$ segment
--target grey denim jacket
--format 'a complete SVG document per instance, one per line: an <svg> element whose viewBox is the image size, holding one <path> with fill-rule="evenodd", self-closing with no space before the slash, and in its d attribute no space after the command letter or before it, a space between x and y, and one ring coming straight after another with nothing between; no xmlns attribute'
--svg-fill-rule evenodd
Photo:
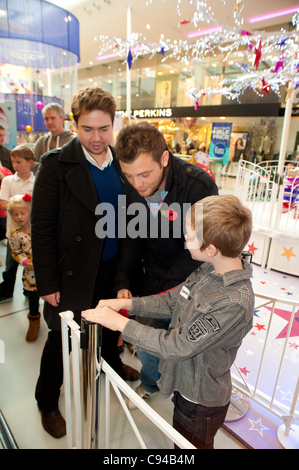
<svg viewBox="0 0 299 470"><path fill-rule="evenodd" d="M250 279L252 275L252 266L243 260L243 270L235 270L220 276L214 273L212 264L206 263L199 268L181 285L160 295L132 299L132 308L129 314L155 318L172 318L168 331L152 328L132 320L127 323L123 332L124 340L134 345L137 351L145 351L161 359L159 367L161 378L158 383L161 396L166 398L176 391L189 400L207 407L224 406L229 402L232 388L230 370L243 339L252 327L254 304L254 296Z"/></svg>

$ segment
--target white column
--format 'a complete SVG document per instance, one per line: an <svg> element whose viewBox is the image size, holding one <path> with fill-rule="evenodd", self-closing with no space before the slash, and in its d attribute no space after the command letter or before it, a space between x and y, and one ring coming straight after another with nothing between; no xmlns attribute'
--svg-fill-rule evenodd
<svg viewBox="0 0 299 470"><path fill-rule="evenodd" d="M290 96L287 101L286 107L285 110L285 114L282 134L281 143L280 153L279 157L278 172L281 177L283 175L286 156L287 147L290 128L292 113L292 109L293 105L292 96ZM289 91L292 85L292 82L290 80L289 87Z"/></svg>
<svg viewBox="0 0 299 470"><path fill-rule="evenodd" d="M130 125L131 123L131 69L130 71L129 66L127 63L127 114L129 122ZM131 37L131 24L132 10L130 6L128 6L127 9L127 40L130 41ZM129 53L129 46L128 44L127 51L127 56Z"/></svg>

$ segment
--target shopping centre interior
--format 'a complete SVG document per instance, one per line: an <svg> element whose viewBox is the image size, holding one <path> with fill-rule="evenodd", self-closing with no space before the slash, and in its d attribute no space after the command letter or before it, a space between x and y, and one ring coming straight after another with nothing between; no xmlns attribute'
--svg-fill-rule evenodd
<svg viewBox="0 0 299 470"><path fill-rule="evenodd" d="M299 379L298 375L299 317L299 193L299 1L287 0L282 4L277 0L207 0L200 2L193 0L63 0L59 1L16 0L0 3L0 123L6 129L5 146L11 150L22 142L33 148L38 138L48 132L41 111L50 102L60 103L65 111L65 129L75 132L71 110L72 98L78 89L89 86L103 87L113 95L117 106L117 117L114 129L114 144L121 127L145 120L155 125L164 134L169 150L181 158L210 170L221 194L235 194L253 213L254 227L247 249L253 258L253 285L256 296L253 330L245 339L233 367L234 407L230 416L216 435L215 449L299 449ZM42 428L34 394L41 356L48 332L47 324L43 319L38 339L33 345L25 342L28 303L22 293L22 274L19 268L13 300L0 305L0 448L63 449L78 447L74 439L54 439ZM113 389L108 402L105 374L100 374L100 426L99 449L107 446L105 404L110 403L110 449L140 449L140 442ZM160 427L138 409L131 413L148 449L173 450L173 439ZM173 404L157 395L148 401L149 405L166 423L171 424ZM225 158L213 153L216 128L229 129L229 138L225 145ZM139 359L125 347L124 360L138 370L141 366ZM5 269L6 247L0 243L0 275ZM61 414L66 415L64 384L60 400ZM74 435L76 428L76 411L72 409ZM39 7L42 15L38 21Z"/></svg>

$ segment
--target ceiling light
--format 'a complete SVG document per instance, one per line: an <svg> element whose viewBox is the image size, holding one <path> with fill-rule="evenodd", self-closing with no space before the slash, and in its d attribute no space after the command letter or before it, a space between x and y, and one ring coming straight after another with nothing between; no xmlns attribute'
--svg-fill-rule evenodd
<svg viewBox="0 0 299 470"><path fill-rule="evenodd" d="M248 20L250 24L254 23L264 21L282 16L291 14L295 13L299 10L299 6L293 8L276 12L271 13L264 15L252 18L251 18Z"/></svg>
<svg viewBox="0 0 299 470"><path fill-rule="evenodd" d="M151 28L150 24L147 24L146 28L149 30Z"/></svg>

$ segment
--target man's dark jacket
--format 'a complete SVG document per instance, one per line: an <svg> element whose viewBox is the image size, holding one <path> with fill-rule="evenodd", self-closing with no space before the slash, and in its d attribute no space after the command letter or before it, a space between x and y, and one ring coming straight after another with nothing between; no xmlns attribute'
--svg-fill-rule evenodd
<svg viewBox="0 0 299 470"><path fill-rule="evenodd" d="M2 166L5 167L14 173L14 171L10 155L10 151L7 147L3 146L0 146L0 161Z"/></svg>
<svg viewBox="0 0 299 470"><path fill-rule="evenodd" d="M182 210L184 203L192 205L206 197L219 194L216 184L206 171L197 166L184 161L170 153L169 166L165 188L168 193L164 202L158 214L158 228L155 239L150 234L150 224L154 222L146 201L135 189L131 188L127 194L127 206L133 203L139 203L144 204L147 210L147 220L143 220L146 225L147 238L130 239L128 236L121 245L121 257L116 281L115 290L128 289L136 295L150 295L162 292L178 285L186 279L198 266L198 262L194 261L185 245L184 231L185 223ZM144 275L136 289L136 274L141 260L143 260ZM179 224L179 238L174 238L173 233L176 229L174 224ZM169 237L161 238L165 232L165 224L169 230ZM177 203L172 213L167 210L173 203ZM181 211L182 217L178 216Z"/></svg>
<svg viewBox="0 0 299 470"><path fill-rule="evenodd" d="M42 157L41 162L36 178L33 192L31 230L33 261L36 277L37 289L40 296L44 296L58 292L62 293L59 307L53 307L46 301L44 311L45 319L50 329L60 330L60 320L59 313L68 310L75 312L75 319L80 325L80 312L91 307L92 299L98 270L101 260L104 241L96 236L95 229L97 223L101 217L95 215L95 210L100 202L90 170L79 141L76 137L60 149L53 150ZM120 168L118 162L115 157L113 162L120 175ZM111 148L114 157L115 151Z"/></svg>

